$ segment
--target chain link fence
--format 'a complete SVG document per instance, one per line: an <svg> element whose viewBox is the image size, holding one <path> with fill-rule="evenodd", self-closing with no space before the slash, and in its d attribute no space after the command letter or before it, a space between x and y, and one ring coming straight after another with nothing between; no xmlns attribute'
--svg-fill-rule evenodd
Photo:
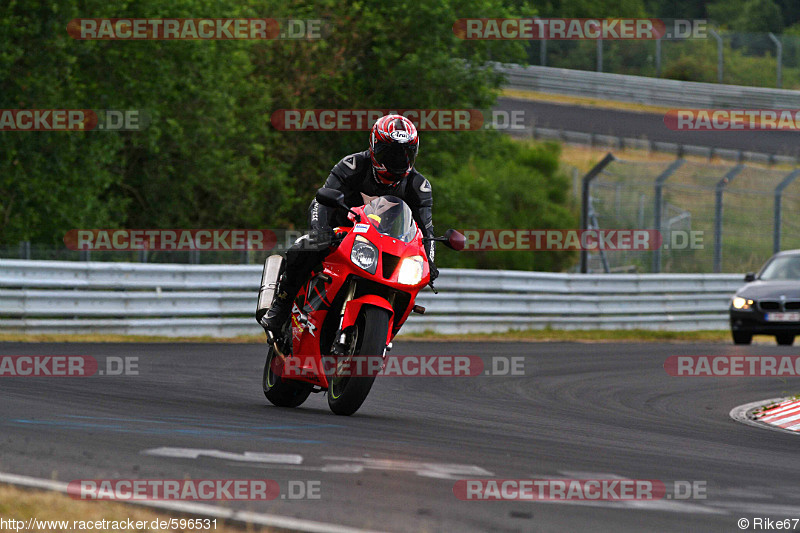
<svg viewBox="0 0 800 533"><path fill-rule="evenodd" d="M611 157L588 186L589 195L584 200L589 214L586 227L602 229L655 229L661 231L663 246L651 251L608 251L588 254L587 271L700 273L756 271L775 251L800 248L800 178L800 171L771 169L741 164L713 164L680 159L670 162L636 162Z"/></svg>
<svg viewBox="0 0 800 533"><path fill-rule="evenodd" d="M665 78L686 81L713 82L740 85L788 88L800 88L800 35L787 34L726 32L708 27L702 37L678 38L665 38L650 40L531 40L527 46L528 64L562 68Z"/></svg>
<svg viewBox="0 0 800 533"><path fill-rule="evenodd" d="M586 212L584 228L608 230L621 229L654 229L661 232L662 246L650 251L608 250L595 253L585 252L585 272L634 273L700 273L756 271L775 251L800 248L800 170L769 168L737 163L715 164L678 158L672 161L644 162L621 159L610 155L589 173L595 175L588 183L588 195L581 194L581 178L576 169L565 167L565 172L572 175L573 196L582 198ZM261 264L272 251L75 251L66 247L46 246L22 242L15 246L0 247L0 259L12 259L201 264Z"/></svg>
<svg viewBox="0 0 800 533"><path fill-rule="evenodd" d="M63 261L89 261L112 262L150 263L173 264L262 264L268 255L276 252L256 250L208 251L204 250L170 251L137 250L127 251L76 251L63 246L44 245L23 241L14 246L0 246L0 259L17 259Z"/></svg>

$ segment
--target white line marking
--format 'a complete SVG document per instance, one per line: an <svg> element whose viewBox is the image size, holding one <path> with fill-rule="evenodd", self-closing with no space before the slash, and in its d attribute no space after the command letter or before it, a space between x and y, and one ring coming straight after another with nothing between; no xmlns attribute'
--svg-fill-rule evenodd
<svg viewBox="0 0 800 533"><path fill-rule="evenodd" d="M230 452L226 452L214 449L202 449L162 447L142 451L141 454L164 457L193 459L197 459L202 456L211 457L221 459L245 462L287 464L300 465L303 461L303 456L295 454L277 454L257 452L245 452L241 454Z"/></svg>
<svg viewBox="0 0 800 533"><path fill-rule="evenodd" d="M538 500L533 503L580 505L585 506L615 509L626 509L648 511L664 511L681 513L727 515L729 511L715 509L702 504L683 502L671 500L631 501L600 501L578 500Z"/></svg>
<svg viewBox="0 0 800 533"><path fill-rule="evenodd" d="M414 472L419 476L442 479L459 479L465 476L493 476L491 472L474 465L439 463L430 463L413 461L348 457L326 456L322 460L337 461L346 461L345 465L351 468L360 467L367 469ZM336 465L326 465L326 469L332 466L340 467Z"/></svg>
<svg viewBox="0 0 800 533"><path fill-rule="evenodd" d="M156 501L126 501L119 503L124 503L182 513L205 516L242 523L285 529L307 533L379 533L373 530L368 530L276 515L232 510L211 505L186 502ZM0 472L0 482L15 485L59 492L67 494L67 483Z"/></svg>

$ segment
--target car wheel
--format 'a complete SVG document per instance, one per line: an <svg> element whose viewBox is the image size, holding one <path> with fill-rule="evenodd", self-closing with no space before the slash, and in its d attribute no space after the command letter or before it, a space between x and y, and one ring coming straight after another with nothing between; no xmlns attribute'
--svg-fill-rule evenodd
<svg viewBox="0 0 800 533"><path fill-rule="evenodd" d="M788 333L776 334L776 340L778 345L783 345L790 346L794 344L795 335Z"/></svg>
<svg viewBox="0 0 800 533"><path fill-rule="evenodd" d="M751 344L753 335L750 333L738 331L733 331L732 335L734 343L738 345L747 345Z"/></svg>

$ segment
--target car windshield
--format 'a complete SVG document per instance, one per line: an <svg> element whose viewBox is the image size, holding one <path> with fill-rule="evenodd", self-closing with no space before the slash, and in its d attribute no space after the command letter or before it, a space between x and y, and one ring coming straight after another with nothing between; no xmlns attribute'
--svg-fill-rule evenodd
<svg viewBox="0 0 800 533"><path fill-rule="evenodd" d="M800 255L791 255L789 256L779 256L770 261L764 269L759 277L762 280L795 280L800 281Z"/></svg>
<svg viewBox="0 0 800 533"><path fill-rule="evenodd" d="M380 233L387 235L405 242L410 242L416 236L416 227L411 210L407 204L400 199L394 196L382 196L374 199L364 207L364 212L370 221Z"/></svg>

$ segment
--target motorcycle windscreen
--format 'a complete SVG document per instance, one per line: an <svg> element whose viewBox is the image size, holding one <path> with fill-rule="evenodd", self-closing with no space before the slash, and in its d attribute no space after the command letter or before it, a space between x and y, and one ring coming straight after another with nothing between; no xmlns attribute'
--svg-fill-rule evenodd
<svg viewBox="0 0 800 533"><path fill-rule="evenodd" d="M416 234L417 229L411 209L402 199L389 195L375 198L364 207L364 212L371 223L380 233L397 239L407 243L412 241Z"/></svg>

